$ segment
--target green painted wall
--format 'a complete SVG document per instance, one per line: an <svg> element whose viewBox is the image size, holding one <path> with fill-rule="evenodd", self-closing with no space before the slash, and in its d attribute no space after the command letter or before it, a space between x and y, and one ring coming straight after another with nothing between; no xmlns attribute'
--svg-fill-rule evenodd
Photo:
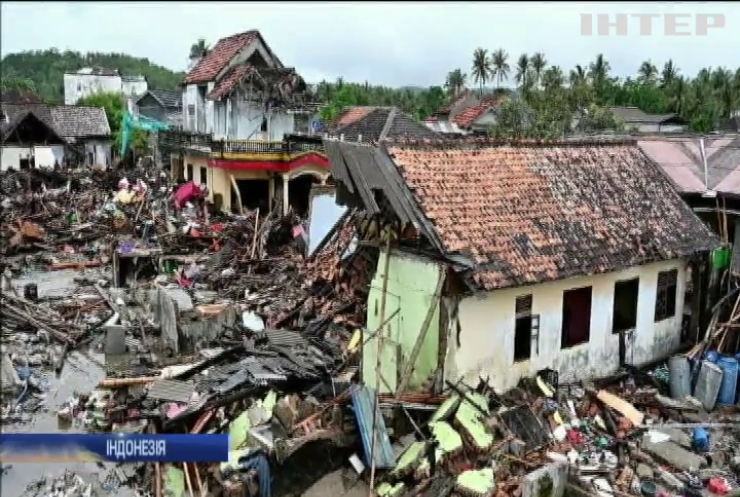
<svg viewBox="0 0 740 497"><path fill-rule="evenodd" d="M376 378L375 370L378 344L375 337L367 341L363 349L362 375L366 385L375 389L377 380L380 393L395 392L408 359L413 349L431 303L441 272L440 266L435 263L409 255L393 252L390 257L385 310L385 317L391 316L395 310L401 309L386 325L382 342L381 363L381 378ZM439 343L439 299L437 299L435 310L407 390L412 390L426 380L437 367ZM366 327L369 333L375 332L384 320L381 316L382 294L386 253L381 252L376 273L373 279L368 299L368 311Z"/></svg>

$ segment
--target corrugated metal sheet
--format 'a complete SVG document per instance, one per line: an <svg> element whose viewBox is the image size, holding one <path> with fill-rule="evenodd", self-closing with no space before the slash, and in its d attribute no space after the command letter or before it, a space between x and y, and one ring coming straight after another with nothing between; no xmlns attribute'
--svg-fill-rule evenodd
<svg viewBox="0 0 740 497"><path fill-rule="evenodd" d="M147 397L162 400L183 403L187 403L190 399L194 391L194 384L176 380L159 380L151 384Z"/></svg>
<svg viewBox="0 0 740 497"><path fill-rule="evenodd" d="M282 368L276 368L277 371L267 367L255 357L250 357L243 361L244 366L247 370L254 378L258 382L286 381L288 377L284 374L282 374Z"/></svg>
<svg viewBox="0 0 740 497"><path fill-rule="evenodd" d="M272 329L264 331L268 340L272 345L287 346L307 346L307 342L298 332L283 330L273 330Z"/></svg>
<svg viewBox="0 0 740 497"><path fill-rule="evenodd" d="M370 464L371 458L371 452L377 468L392 468L395 464L395 456L381 412L379 405L375 405L375 391L365 386L358 386L352 390L351 397L363 444L366 464ZM375 432L373 435L374 413L375 412ZM375 440L373 449L373 436Z"/></svg>

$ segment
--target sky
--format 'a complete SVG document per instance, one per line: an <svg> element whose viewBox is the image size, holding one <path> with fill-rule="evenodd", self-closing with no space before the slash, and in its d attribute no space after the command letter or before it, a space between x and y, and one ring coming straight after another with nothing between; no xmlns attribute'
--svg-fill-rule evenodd
<svg viewBox="0 0 740 497"><path fill-rule="evenodd" d="M341 77L348 81L395 86L418 86L441 85L448 71L458 68L470 73L473 51L479 47L492 51L503 47L509 54L512 67L521 53L544 52L549 63L561 66L566 74L577 64L586 65L602 52L617 76L634 75L642 61L649 59L659 68L671 58L683 74L694 76L702 67L740 67L740 2L682 3L654 2L532 2L528 3L486 2L273 2L184 2L21 2L3 1L0 5L0 53L6 53L55 47L61 50L116 52L142 57L173 70L186 70L190 45L200 37L212 44L222 37L257 28L285 66L293 66L309 83ZM629 18L627 35L589 36L582 35L581 14L610 14L613 21L617 14L657 14L651 36L640 36L640 18ZM723 14L726 26L707 30L706 36L697 35L696 14ZM689 36L669 36L666 32L664 14L687 14L679 30Z"/></svg>

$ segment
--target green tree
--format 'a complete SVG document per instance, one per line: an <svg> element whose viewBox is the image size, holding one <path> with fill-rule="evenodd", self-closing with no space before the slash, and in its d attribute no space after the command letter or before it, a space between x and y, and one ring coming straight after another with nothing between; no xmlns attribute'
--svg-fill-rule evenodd
<svg viewBox="0 0 740 497"><path fill-rule="evenodd" d="M201 58L205 56L208 52L209 48L204 38L199 38L196 43L192 44L190 48L190 54L189 58L192 60Z"/></svg>
<svg viewBox="0 0 740 497"><path fill-rule="evenodd" d="M544 70L547 65L547 61L544 54L540 52L533 54L531 61L531 65L534 76L532 83L536 86L540 84L542 75Z"/></svg>
<svg viewBox="0 0 740 497"><path fill-rule="evenodd" d="M115 151L119 151L121 144L121 127L124 114L126 111L125 102L126 100L124 95L120 93L101 92L90 95L79 100L76 105L94 107L100 107L104 108L111 132L112 144ZM148 133L138 129L134 129L131 135L130 149L135 150L138 155L147 153L149 149L148 140Z"/></svg>
<svg viewBox="0 0 740 497"><path fill-rule="evenodd" d="M466 87L467 76L462 70L458 68L453 70L449 72L446 79L445 86L449 94L453 97L459 94Z"/></svg>
<svg viewBox="0 0 740 497"><path fill-rule="evenodd" d="M482 48L478 48L474 51L473 58L473 63L471 73L476 83L480 84L479 85L481 97L483 93L483 87L486 83L491 72L491 67L489 58L486 50Z"/></svg>
<svg viewBox="0 0 740 497"><path fill-rule="evenodd" d="M530 60L527 54L522 54L518 59L516 68L515 81L519 84L521 89L526 90L528 87L528 83L527 79L530 75Z"/></svg>
<svg viewBox="0 0 740 497"><path fill-rule="evenodd" d="M492 77L497 80L497 86L500 88L502 80L507 79L511 69L508 63L508 53L502 49L498 49L492 53L491 61L492 67Z"/></svg>
<svg viewBox="0 0 740 497"><path fill-rule="evenodd" d="M155 64L145 58L139 58L119 53L110 53L63 51L54 48L45 50L26 51L4 55L0 64L2 75L0 79L5 87L12 85L18 85L20 81L26 81L33 86L33 90L43 102L54 104L64 103L64 84L63 77L65 72L75 72L82 68L94 66L117 70L124 75L142 75L146 77L150 88L161 89L177 89L182 81L184 73L176 72Z"/></svg>

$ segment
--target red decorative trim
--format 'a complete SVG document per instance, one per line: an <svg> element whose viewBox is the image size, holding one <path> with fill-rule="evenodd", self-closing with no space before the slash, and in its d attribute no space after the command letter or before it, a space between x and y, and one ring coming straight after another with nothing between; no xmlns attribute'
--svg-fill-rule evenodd
<svg viewBox="0 0 740 497"><path fill-rule="evenodd" d="M297 158L291 162L273 161L235 160L209 159L209 166L220 169L243 170L263 170L279 172L288 172L310 164L316 165L320 167L328 169L329 166L327 157L317 154L308 154Z"/></svg>

